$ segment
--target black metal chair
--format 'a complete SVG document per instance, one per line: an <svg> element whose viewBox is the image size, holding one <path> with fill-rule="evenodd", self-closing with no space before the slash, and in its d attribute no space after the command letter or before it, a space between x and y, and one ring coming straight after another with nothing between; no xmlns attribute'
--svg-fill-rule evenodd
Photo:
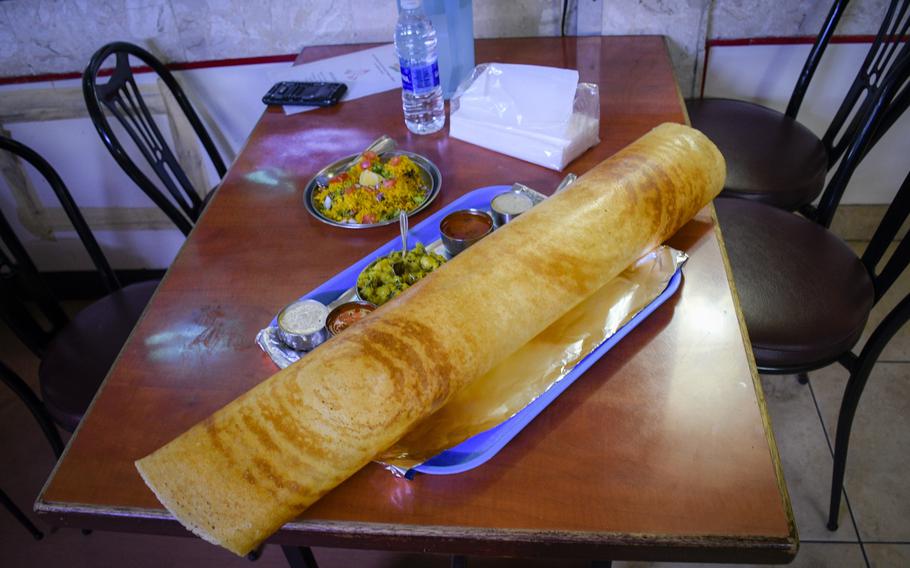
<svg viewBox="0 0 910 568"><path fill-rule="evenodd" d="M13 388L36 417L46 411L56 424L71 432L75 429L157 286L157 280L122 286L58 174L43 158L31 149L11 139L0 137L0 150L8 151L29 163L48 181L89 254L108 293L70 318L44 284L32 260L4 216L0 213L0 242L7 252L0 251L0 317L40 360L38 375L43 408L37 408L34 399Z"/></svg>
<svg viewBox="0 0 910 568"><path fill-rule="evenodd" d="M686 100L691 125L702 131L717 144L727 161L728 171L723 196L744 198L770 204L790 211L801 210L810 217L815 210L809 205L823 192L827 172L837 164L861 126L859 108L882 89L882 79L893 64L900 46L907 43L910 0L892 0L885 13L879 30L846 96L821 139L795 119L817 66L847 4L847 0L835 0L805 63L784 114L750 102L712 98ZM882 123L870 142L867 151L886 133L891 123Z"/></svg>
<svg viewBox="0 0 910 568"><path fill-rule="evenodd" d="M129 176L176 225L186 236L200 215L213 190L202 193L193 186L155 122L135 81L129 58L133 56L152 69L168 88L200 140L220 178L224 178L226 167L217 149L186 95L169 70L151 54L136 45L123 42L114 42L104 46L94 54L83 74L83 92L90 117L103 142L120 166ZM158 179L158 185L143 172L118 139L104 111L114 116L130 137ZM115 59L115 67L109 81L105 83L98 81L102 66L112 55Z"/></svg>
<svg viewBox="0 0 910 568"><path fill-rule="evenodd" d="M714 201L759 372L770 374L798 374L802 383L808 380L807 373L839 361L850 373L838 418L828 528L836 531L851 425L866 381L884 346L910 318L910 296L904 298L880 323L857 356L852 350L864 331L871 310L910 263L910 243L905 238L888 259L883 257L910 213L910 174L903 182L861 258L827 228L852 173L863 158L882 124L893 123L910 104L910 80L906 79L910 63L910 49L904 48L877 97L870 100L857 132L823 195L815 221L762 203L741 199L721 198Z"/></svg>
<svg viewBox="0 0 910 568"><path fill-rule="evenodd" d="M63 443L45 407L25 381L0 360L0 380L22 399L44 433L54 453L55 458L59 459L63 451ZM32 522L15 504L6 493L0 490L0 501L4 506L36 540L42 539L44 535Z"/></svg>

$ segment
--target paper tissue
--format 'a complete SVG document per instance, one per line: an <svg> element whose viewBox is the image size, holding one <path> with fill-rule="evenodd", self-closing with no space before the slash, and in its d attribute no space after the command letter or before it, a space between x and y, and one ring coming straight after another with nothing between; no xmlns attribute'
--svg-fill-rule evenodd
<svg viewBox="0 0 910 568"><path fill-rule="evenodd" d="M578 82L577 70L514 64L489 63L476 66L471 76L461 83L452 100L450 118L450 136L540 165L560 171L583 151L599 142L599 98L598 85Z"/></svg>

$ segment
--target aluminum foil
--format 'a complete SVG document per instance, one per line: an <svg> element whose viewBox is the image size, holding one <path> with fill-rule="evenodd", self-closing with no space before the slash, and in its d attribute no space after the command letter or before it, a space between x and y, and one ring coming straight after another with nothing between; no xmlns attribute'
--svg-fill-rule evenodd
<svg viewBox="0 0 910 568"><path fill-rule="evenodd" d="M578 305L527 344L485 375L458 392L450 402L416 427L396 444L376 458L392 472L399 475L473 436L496 426L509 419L571 372L578 363L657 297L661 294L676 271L688 258L685 253L662 245L643 257L589 298Z"/></svg>

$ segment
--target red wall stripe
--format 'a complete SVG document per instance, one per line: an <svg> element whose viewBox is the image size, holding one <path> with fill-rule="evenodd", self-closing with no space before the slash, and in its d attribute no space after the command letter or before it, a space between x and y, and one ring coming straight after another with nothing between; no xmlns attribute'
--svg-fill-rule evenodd
<svg viewBox="0 0 910 568"><path fill-rule="evenodd" d="M171 63L166 66L172 70L185 70L249 65L284 62L294 62L299 54L284 54L279 55L246 57ZM799 36L797 37L772 37L712 39L706 41L705 68L707 67L708 52L711 47L720 46L779 45L812 44L815 40L815 36ZM81 72L77 71L68 72L4 77L0 77L0 85L77 79L81 78ZM871 35L845 35L832 37L829 43L871 43L876 36ZM151 72L150 68L142 66L134 68L134 72L139 73ZM101 70L100 75L104 76L110 74L110 70ZM702 90L704 85L704 76L702 82Z"/></svg>
<svg viewBox="0 0 910 568"><path fill-rule="evenodd" d="M778 37L772 36L770 37L742 38L725 38L711 39L706 41L706 47L723 46L775 45L813 44L817 36ZM876 35L844 35L838 36L836 35L831 37L829 43L834 44L870 43L875 40ZM899 40L905 40L908 38L902 36Z"/></svg>
<svg viewBox="0 0 910 568"><path fill-rule="evenodd" d="M297 54L287 54L283 55L261 56L241 58L231 58L190 62L182 62L167 64L167 68L173 71L209 68L238 66L295 61L298 56ZM0 77L0 85L64 80L81 78L82 73L77 71L70 72L6 77ZM135 73L142 73L151 72L151 68L144 66L132 68ZM111 75L111 69L103 69L98 73L102 76Z"/></svg>

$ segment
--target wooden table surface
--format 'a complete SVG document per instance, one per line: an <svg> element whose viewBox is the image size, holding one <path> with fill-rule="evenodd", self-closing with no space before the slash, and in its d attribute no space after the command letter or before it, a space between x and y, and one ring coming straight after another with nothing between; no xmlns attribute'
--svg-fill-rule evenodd
<svg viewBox="0 0 910 568"><path fill-rule="evenodd" d="M795 555L798 541L761 390L744 337L719 235L710 206L670 241L691 255L680 291L605 356L493 459L473 471L451 476L420 475L412 481L397 479L378 465L368 465L275 535L270 542L493 555L785 563ZM321 166L358 151L384 132L397 139L400 147L427 156L442 169L442 194L414 223L473 188L519 181L548 193L564 175L447 137L446 132L416 137L405 130L397 90L290 117L272 109L265 113L165 278L35 505L46 521L61 525L150 533L187 534L144 485L132 464L277 371L253 338L282 307L397 235L397 225L365 231L329 227L308 215L301 202L302 188ZM476 61L498 61L578 68L582 80L599 84L601 96L600 143L568 166L579 175L661 122L686 120L663 37L610 37L477 40ZM313 60L352 50L352 45L304 49L301 60Z"/></svg>

